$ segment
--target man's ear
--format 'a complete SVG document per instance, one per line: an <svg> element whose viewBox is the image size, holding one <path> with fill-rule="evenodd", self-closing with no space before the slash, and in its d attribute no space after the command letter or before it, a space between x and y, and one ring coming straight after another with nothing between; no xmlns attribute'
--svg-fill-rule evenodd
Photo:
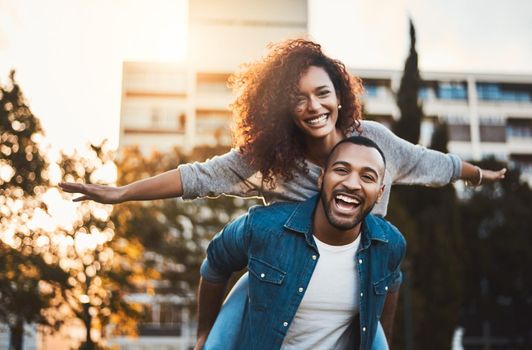
<svg viewBox="0 0 532 350"><path fill-rule="evenodd" d="M380 203L382 197L384 192L385 186L386 185L382 184L380 189L379 192L376 202L376 203Z"/></svg>

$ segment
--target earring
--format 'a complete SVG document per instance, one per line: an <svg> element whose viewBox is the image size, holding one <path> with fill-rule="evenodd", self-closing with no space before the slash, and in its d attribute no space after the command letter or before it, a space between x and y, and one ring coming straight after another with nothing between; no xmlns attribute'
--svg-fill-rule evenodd
<svg viewBox="0 0 532 350"><path fill-rule="evenodd" d="M342 106L340 103L337 108L339 111L342 107Z"/></svg>

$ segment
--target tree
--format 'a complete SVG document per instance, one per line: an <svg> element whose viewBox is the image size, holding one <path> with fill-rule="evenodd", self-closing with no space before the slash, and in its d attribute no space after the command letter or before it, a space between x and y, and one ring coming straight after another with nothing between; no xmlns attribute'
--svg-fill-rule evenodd
<svg viewBox="0 0 532 350"><path fill-rule="evenodd" d="M460 218L457 209L457 198L453 187L449 185L442 188L421 188L401 186L395 186L390 207L398 205L403 207L407 215L406 226L404 217L394 217L394 213L401 212L401 208L390 212L389 219L396 224L405 235L408 243L408 253L403 267L405 274L403 293L403 306L401 311L405 317L397 323L405 328L404 334L397 335L400 340L396 344L409 350L415 348L426 348L445 349L449 347L454 329L458 323L461 301L461 272L459 259L463 244L460 237ZM402 116L393 126L394 132L399 136L415 144L419 141L421 121L423 117L422 107L418 95L422 83L418 67L418 57L415 47L415 29L410 19L410 34L411 42L409 55L406 61L400 88L397 94L397 103ZM447 126L443 124L435 128L431 148L447 153ZM431 307L434 305L445 305L445 307Z"/></svg>
<svg viewBox="0 0 532 350"><path fill-rule="evenodd" d="M23 349L24 323L37 323L47 326L60 327L61 320L56 313L50 311L59 304L58 297L61 287L65 285L67 277L64 273L52 260L46 244L50 239L49 232L35 228L35 218L46 210L42 197L48 183L46 172L48 163L40 148L39 142L43 133L39 121L32 113L26 103L20 87L16 83L14 70L10 75L10 86L0 86L0 207L1 214L0 225L0 256L2 261L0 265L0 321L7 323L10 330L10 349Z"/></svg>
<svg viewBox="0 0 532 350"><path fill-rule="evenodd" d="M80 349L91 350L102 347L94 336L99 333L99 339L104 338L109 331L113 334L136 334L136 324L141 315L142 306L127 301L125 297L127 293L135 289L135 285L141 283L151 271L142 265L143 246L136 240L129 240L125 237L115 234L115 225L110 219L111 207L92 202L84 202L77 205L77 217L70 227L62 229L61 235L69 242L69 247L63 255L61 261L61 266L69 275L69 281L71 288L63 292L63 297L75 317L82 321L86 331L86 337ZM106 150L105 142L100 145L91 145L91 155L82 158L78 154L68 155L63 154L60 164L63 174L63 179L70 182L101 183L102 179L98 172L105 166L112 165L112 153Z"/></svg>
<svg viewBox="0 0 532 350"><path fill-rule="evenodd" d="M477 337L482 334L499 338L507 338L507 349L530 349L532 345L532 329L530 321L532 317L532 284L529 268L532 264L532 230L530 224L530 203L532 203L532 190L528 184L520 180L520 172L515 168L506 173L505 181L467 190L469 199L459 205L463 219L461 224L467 251L464 261L465 271L465 299L463 315L463 324L465 328L465 339L469 336ZM486 159L478 165L484 168L499 168L503 166L493 159Z"/></svg>
<svg viewBox="0 0 532 350"><path fill-rule="evenodd" d="M418 66L418 55L415 47L416 39L415 28L412 19L409 20L410 30L410 47L409 54L405 63L403 75L401 81L399 90L396 97L397 104L400 111L400 119L394 125L393 129L396 135L416 145L419 141L420 131L420 126L423 115L422 107L418 97L422 82Z"/></svg>

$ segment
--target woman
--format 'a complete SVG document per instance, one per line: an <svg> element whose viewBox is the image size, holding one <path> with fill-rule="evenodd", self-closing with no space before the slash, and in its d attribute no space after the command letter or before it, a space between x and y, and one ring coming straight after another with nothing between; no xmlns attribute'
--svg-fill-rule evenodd
<svg viewBox="0 0 532 350"><path fill-rule="evenodd" d="M483 170L459 159L456 155L444 154L413 145L397 137L381 124L361 120L361 81L351 77L342 63L325 56L318 44L300 39L282 42L272 46L267 56L231 78L230 83L237 96L232 107L236 121L234 136L235 149L204 163L187 164L157 176L119 187L110 187L97 185L64 183L59 185L67 192L83 194L74 201L93 200L103 203L118 203L131 200L147 200L182 196L187 199L224 194L244 196L262 196L266 202L304 200L317 192L316 186L321 166L332 147L340 140L352 134L360 134L373 140L382 148L388 162L384 179L385 193L372 212L379 215L385 216L392 183L415 184L441 186L460 178L476 185L504 178L505 169L497 171ZM213 334L229 333L215 327ZM382 341L383 334L379 331L376 342ZM244 303L236 301L243 310Z"/></svg>

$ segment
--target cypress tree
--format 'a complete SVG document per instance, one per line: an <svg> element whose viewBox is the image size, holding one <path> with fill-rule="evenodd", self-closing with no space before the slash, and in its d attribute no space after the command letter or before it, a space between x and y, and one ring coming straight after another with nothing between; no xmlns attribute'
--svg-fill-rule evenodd
<svg viewBox="0 0 532 350"><path fill-rule="evenodd" d="M415 47L416 43L416 37L415 28L412 20L410 18L410 47L409 54L405 63L403 76L402 77L399 90L396 96L396 100L400 113L400 119L394 125L393 131L400 137L410 142L415 144L419 142L420 130L420 126L423 115L422 106L418 99L418 93L421 87L421 79L418 67L418 55Z"/></svg>

